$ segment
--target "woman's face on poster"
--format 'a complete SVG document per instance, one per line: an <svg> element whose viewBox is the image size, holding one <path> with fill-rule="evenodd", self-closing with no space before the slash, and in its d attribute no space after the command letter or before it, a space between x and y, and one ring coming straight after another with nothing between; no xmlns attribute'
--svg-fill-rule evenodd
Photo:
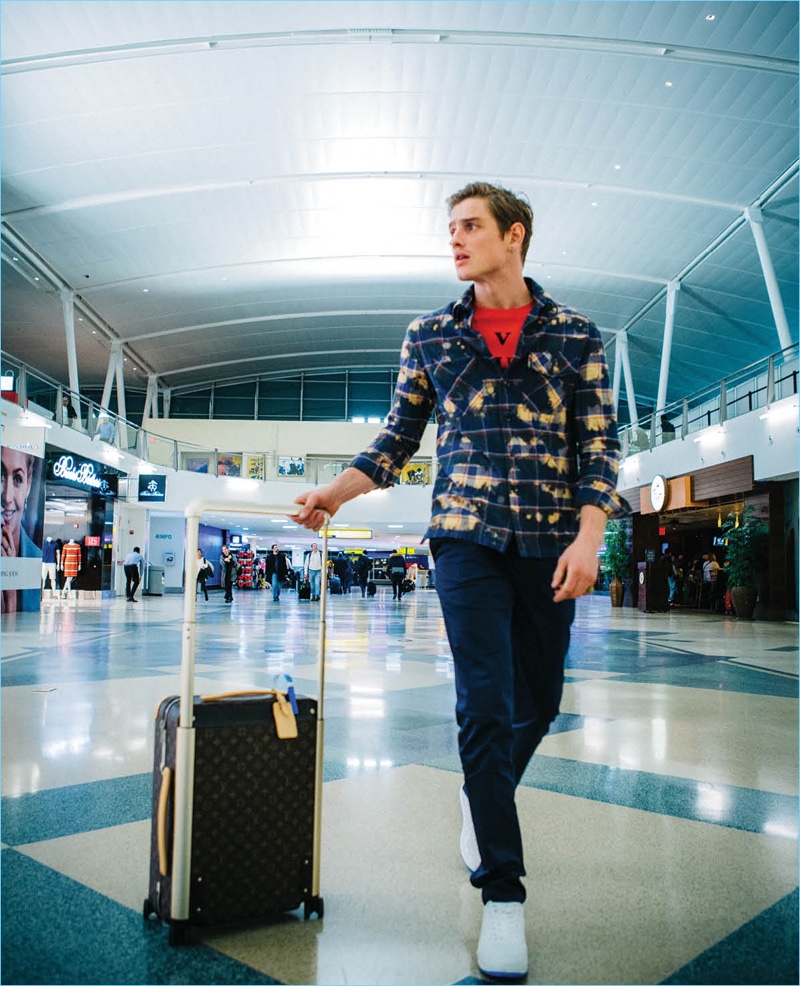
<svg viewBox="0 0 800 986"><path fill-rule="evenodd" d="M18 554L20 525L32 483L32 457L26 453L2 447L2 554Z"/></svg>

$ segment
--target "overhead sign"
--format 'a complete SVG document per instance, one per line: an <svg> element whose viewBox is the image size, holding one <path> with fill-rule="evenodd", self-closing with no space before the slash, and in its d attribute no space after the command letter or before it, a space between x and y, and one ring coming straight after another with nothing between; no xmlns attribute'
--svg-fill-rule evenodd
<svg viewBox="0 0 800 986"><path fill-rule="evenodd" d="M331 539L337 538L342 539L372 539L372 530L368 529L329 529L328 536ZM318 534L319 539L323 537L322 530Z"/></svg>
<svg viewBox="0 0 800 986"><path fill-rule="evenodd" d="M116 497L118 492L118 477L114 475L99 473L97 469L98 464L88 460L84 460L71 454L63 454L53 460L50 465L47 476L48 480L83 489L92 492L96 492L108 498Z"/></svg>
<svg viewBox="0 0 800 986"><path fill-rule="evenodd" d="M166 475L160 474L152 475L140 475L138 478L138 502L165 502L166 498Z"/></svg>

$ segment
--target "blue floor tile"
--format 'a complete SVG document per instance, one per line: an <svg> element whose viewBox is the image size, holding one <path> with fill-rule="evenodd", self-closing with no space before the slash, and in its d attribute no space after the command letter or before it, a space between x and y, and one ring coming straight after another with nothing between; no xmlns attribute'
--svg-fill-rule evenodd
<svg viewBox="0 0 800 986"><path fill-rule="evenodd" d="M2 853L2 977L5 984L228 984L261 984L273 986L279 982L202 944L174 948L169 945L166 928L123 906L9 848Z"/></svg>
<svg viewBox="0 0 800 986"><path fill-rule="evenodd" d="M797 984L800 978L800 954L798 940L798 891L796 890L664 980L662 986L710 986L718 984L745 984L749 986Z"/></svg>

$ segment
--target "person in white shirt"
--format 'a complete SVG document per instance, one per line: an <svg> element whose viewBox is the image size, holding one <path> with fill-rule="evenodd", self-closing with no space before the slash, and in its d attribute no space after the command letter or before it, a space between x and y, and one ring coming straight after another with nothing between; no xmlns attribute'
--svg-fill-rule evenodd
<svg viewBox="0 0 800 986"><path fill-rule="evenodd" d="M143 571L144 559L140 552L140 548L137 546L125 557L123 565L126 578L126 600L130 602L136 602L135 593L140 583Z"/></svg>
<svg viewBox="0 0 800 986"><path fill-rule="evenodd" d="M320 599L321 583L322 557L317 544L313 542L310 553L306 557L304 565L304 570L305 576L309 579L311 586L311 600L316 601Z"/></svg>

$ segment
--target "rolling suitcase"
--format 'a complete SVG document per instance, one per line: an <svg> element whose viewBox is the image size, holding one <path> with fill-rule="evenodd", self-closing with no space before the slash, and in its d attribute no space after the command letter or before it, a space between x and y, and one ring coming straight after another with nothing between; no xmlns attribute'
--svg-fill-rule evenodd
<svg viewBox="0 0 800 986"><path fill-rule="evenodd" d="M185 591L181 694L163 699L157 711L154 760L149 891L144 903L144 918L156 917L168 922L170 945L189 943L192 927L214 929L262 920L303 906L304 917L323 916L323 901L319 892L319 861L324 713L325 587L327 537L323 538L323 564L319 644L319 698L295 697L290 683L286 692L270 689L205 696L194 696L196 593ZM195 500L186 509L186 585L193 586L199 522L202 512L223 510L220 502ZM227 503L224 509L244 513L292 514L298 509Z"/></svg>
<svg viewBox="0 0 800 986"><path fill-rule="evenodd" d="M367 592L370 597L376 596L377 588L375 582L370 580L367 584Z"/></svg>
<svg viewBox="0 0 800 986"><path fill-rule="evenodd" d="M298 583L298 598L302 600L310 600L311 596L311 590L310 581L303 579Z"/></svg>

